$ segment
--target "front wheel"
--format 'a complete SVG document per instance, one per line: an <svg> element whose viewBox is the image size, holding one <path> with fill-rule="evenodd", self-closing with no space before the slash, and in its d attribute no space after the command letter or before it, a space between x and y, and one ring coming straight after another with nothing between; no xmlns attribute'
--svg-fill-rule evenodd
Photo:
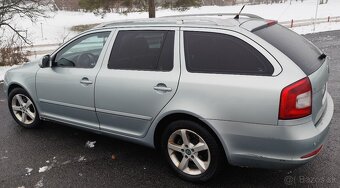
<svg viewBox="0 0 340 188"><path fill-rule="evenodd" d="M194 182L203 182L207 181L216 175L220 170L222 166L224 158L219 144L212 134L198 123L186 120L179 120L169 124L163 133L161 143L161 150L173 170L183 179Z"/></svg>
<svg viewBox="0 0 340 188"><path fill-rule="evenodd" d="M29 95L24 89L20 88L14 88L10 93L8 99L8 106L11 114L14 119L17 123L23 127L28 128L34 128L38 126L40 122L39 115L35 105L33 101Z"/></svg>

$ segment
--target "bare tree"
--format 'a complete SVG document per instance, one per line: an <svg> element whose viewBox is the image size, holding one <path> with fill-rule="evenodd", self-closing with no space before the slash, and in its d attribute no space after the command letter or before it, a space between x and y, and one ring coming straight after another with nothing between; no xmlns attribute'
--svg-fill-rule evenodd
<svg viewBox="0 0 340 188"><path fill-rule="evenodd" d="M36 21L37 18L41 17L45 17L46 6L50 3L50 0L0 0L0 28L3 29L7 28L8 29L12 30L20 39L29 44L30 42L27 38L27 36L22 33L19 29L15 27L11 21L17 16L21 18L27 18L31 20L32 22Z"/></svg>

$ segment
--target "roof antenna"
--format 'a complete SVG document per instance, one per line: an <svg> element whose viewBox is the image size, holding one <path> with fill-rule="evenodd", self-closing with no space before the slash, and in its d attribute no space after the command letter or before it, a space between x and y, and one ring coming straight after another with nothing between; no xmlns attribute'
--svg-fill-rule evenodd
<svg viewBox="0 0 340 188"><path fill-rule="evenodd" d="M238 14L233 18L235 19L239 19L239 17L242 11L246 5L243 5L241 9Z"/></svg>

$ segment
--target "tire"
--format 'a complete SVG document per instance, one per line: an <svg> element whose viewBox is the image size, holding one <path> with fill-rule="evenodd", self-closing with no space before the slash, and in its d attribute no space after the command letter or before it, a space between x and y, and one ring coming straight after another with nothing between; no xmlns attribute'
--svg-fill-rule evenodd
<svg viewBox="0 0 340 188"><path fill-rule="evenodd" d="M14 88L10 93L8 99L8 104L9 110L12 116L17 123L21 126L25 128L35 128L39 126L40 124L40 119L39 114L35 105L34 102L30 96L24 89L20 88Z"/></svg>
<svg viewBox="0 0 340 188"><path fill-rule="evenodd" d="M162 134L160 148L163 154L170 166L182 179L196 183L201 182L206 182L218 174L225 163L223 152L218 142L211 133L200 124L189 120L179 120L171 123L166 127ZM183 135L186 135L188 141L183 140ZM204 165L195 165L198 163Z"/></svg>

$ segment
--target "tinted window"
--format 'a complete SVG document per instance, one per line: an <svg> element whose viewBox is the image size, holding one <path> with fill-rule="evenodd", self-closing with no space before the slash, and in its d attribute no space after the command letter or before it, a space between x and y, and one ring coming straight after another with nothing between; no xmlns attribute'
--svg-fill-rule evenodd
<svg viewBox="0 0 340 188"><path fill-rule="evenodd" d="M274 70L273 67L268 60L253 47L241 40L235 37L223 34L203 32L184 32L185 53L186 65L188 71L191 72L214 73L246 74L249 75L272 75Z"/></svg>
<svg viewBox="0 0 340 188"><path fill-rule="evenodd" d="M174 36L174 31L120 31L117 36L110 56L108 67L110 69L140 70L159 71L171 71L173 67Z"/></svg>
<svg viewBox="0 0 340 188"><path fill-rule="evenodd" d="M303 37L288 29L280 25L277 24L272 26L261 29L253 32L257 35L268 42L281 51L286 55L293 61L308 75L309 75L315 71L321 66L324 61L317 58L323 53L320 51L316 47Z"/></svg>
<svg viewBox="0 0 340 188"><path fill-rule="evenodd" d="M54 66L63 67L89 68L93 68L96 64L103 47L105 44L107 39L111 32L101 32L87 35L79 38L69 44L60 51L57 54L54 60Z"/></svg>

